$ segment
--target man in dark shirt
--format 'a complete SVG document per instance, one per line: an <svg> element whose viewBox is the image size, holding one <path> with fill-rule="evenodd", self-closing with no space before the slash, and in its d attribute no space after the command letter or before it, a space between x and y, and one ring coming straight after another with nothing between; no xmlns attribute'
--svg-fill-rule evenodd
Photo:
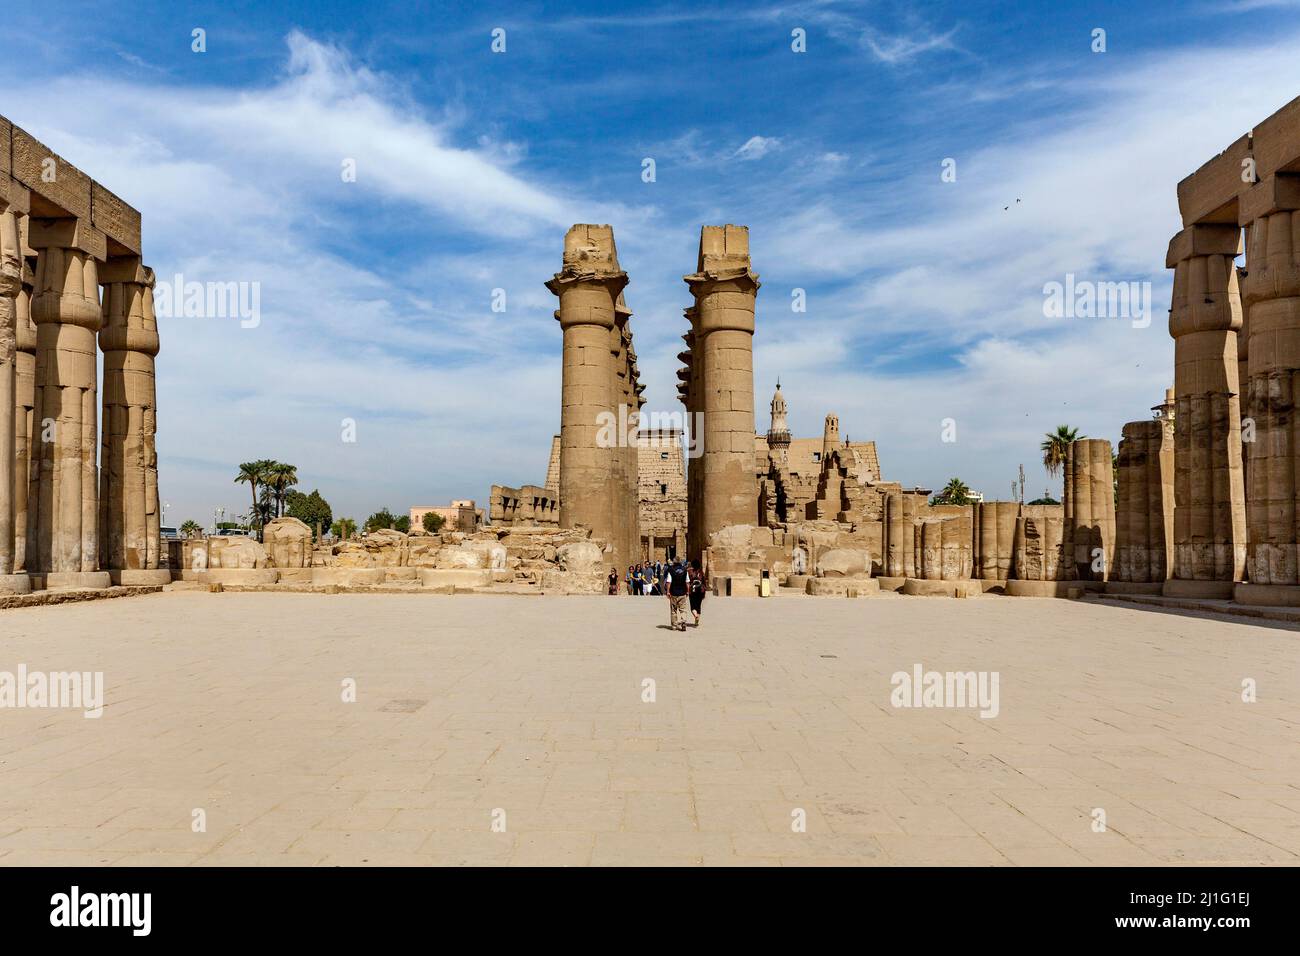
<svg viewBox="0 0 1300 956"><path fill-rule="evenodd" d="M685 631L687 628L685 618L687 610L689 585L687 568L679 559L665 570L666 584L664 590L668 597L670 605L670 626L675 630Z"/></svg>

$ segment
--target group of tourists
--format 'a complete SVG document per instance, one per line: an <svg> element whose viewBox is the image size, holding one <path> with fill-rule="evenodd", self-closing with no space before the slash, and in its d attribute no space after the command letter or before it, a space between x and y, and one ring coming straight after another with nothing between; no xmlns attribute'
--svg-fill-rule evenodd
<svg viewBox="0 0 1300 956"><path fill-rule="evenodd" d="M660 595L668 597L670 608L670 626L675 630L686 631L686 611L688 606L694 618L694 626L699 627L703 602L707 587L704 573L691 562L679 558L669 562L643 563L629 566L625 579L628 595ZM613 595L620 593L620 577L616 568L612 568L608 577L608 594Z"/></svg>
<svg viewBox="0 0 1300 956"><path fill-rule="evenodd" d="M630 595L662 595L669 563L656 561L652 563L637 564L629 567L625 577L626 593ZM617 594L617 569L611 569L611 584L615 587L610 593Z"/></svg>

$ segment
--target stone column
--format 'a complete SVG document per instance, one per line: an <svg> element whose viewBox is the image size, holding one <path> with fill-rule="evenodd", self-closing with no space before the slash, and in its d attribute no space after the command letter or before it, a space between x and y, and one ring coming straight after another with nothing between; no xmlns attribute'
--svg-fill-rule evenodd
<svg viewBox="0 0 1300 956"><path fill-rule="evenodd" d="M16 556L15 514L16 510L15 490L20 480L16 467L16 403L18 344L18 298L21 294L23 264L18 217L10 208L7 183L0 182L0 594L25 593L30 590L30 579L20 572Z"/></svg>
<svg viewBox="0 0 1300 956"><path fill-rule="evenodd" d="M1300 175L1277 173L1252 186L1240 201L1240 221L1248 225L1243 293L1250 318L1248 350L1249 406L1254 426L1254 442L1248 444L1250 487L1247 499L1249 587L1241 589L1238 599L1256 597L1260 586L1293 588L1300 583L1297 549L1297 497L1300 492L1296 469L1300 446L1295 408L1300 375ZM1300 595L1291 592L1285 603L1300 603Z"/></svg>
<svg viewBox="0 0 1300 956"><path fill-rule="evenodd" d="M1172 419L1157 418L1124 424L1118 451L1118 502L1116 508L1116 555L1115 574L1107 590L1160 592L1170 573L1173 549L1174 493L1174 423ZM1128 585L1149 585L1145 588L1135 588Z"/></svg>
<svg viewBox="0 0 1300 956"><path fill-rule="evenodd" d="M752 357L755 297L760 284L757 276L751 271L747 227L728 225L702 227L697 272L684 278L695 298L697 319L695 352L700 375L699 406L704 418L703 475L699 507L689 520L692 526L699 524L699 540L706 546L710 534L730 525L758 525Z"/></svg>
<svg viewBox="0 0 1300 956"><path fill-rule="evenodd" d="M1109 576L1114 562L1115 516L1113 471L1110 441L1103 439L1085 439L1072 442L1067 448L1064 475L1063 501L1065 554L1067 565L1063 578L1068 579L1105 581ZM1093 569L1100 558L1100 570Z"/></svg>
<svg viewBox="0 0 1300 956"><path fill-rule="evenodd" d="M95 337L101 323L97 263L106 257L105 237L80 219L32 220L30 244L39 255L31 313L37 329L32 482L28 502L27 569L37 584L50 588L108 586L109 574L98 571L97 409L96 405L97 359Z"/></svg>
<svg viewBox="0 0 1300 956"><path fill-rule="evenodd" d="M629 515L629 538L631 550L627 553L622 571L626 572L626 565L637 561L641 554L641 537L644 530L641 526L640 493L640 451L638 443L625 450L628 458L628 486L627 506ZM643 396L646 387L640 382L636 354L629 331L628 348L629 413L636 416L638 435L641 422L641 411L646 402Z"/></svg>
<svg viewBox="0 0 1300 956"><path fill-rule="evenodd" d="M627 503L629 494L626 433L631 423L629 417L626 347L626 330L631 314L620 292L615 301L613 326L608 331L608 366L611 406L616 423L616 435L611 457L611 478L605 493L610 497L612 530L610 563L617 567L624 567L622 559L637 553L629 547Z"/></svg>
<svg viewBox="0 0 1300 956"><path fill-rule="evenodd" d="M160 348L153 302L154 275L135 256L113 258L100 270L99 279L103 286L102 327L98 336L104 367L101 428L100 485L100 563L116 584L165 584L171 580L167 568L160 568L160 512L157 480L155 358Z"/></svg>
<svg viewBox="0 0 1300 956"><path fill-rule="evenodd" d="M1014 542L1019 503L1014 501L990 501L976 503L972 509L972 520L974 527L972 545L978 553L974 563L975 576L983 580L1005 581L1010 578L1014 552Z"/></svg>
<svg viewBox="0 0 1300 956"><path fill-rule="evenodd" d="M32 447L36 432L32 425L35 397L35 369L37 332L31 316L31 304L34 293L36 255L28 243L30 218L24 215L19 219L20 245L23 261L22 284L16 300L17 345L16 370L14 526L15 543L14 547L15 571L27 571L28 504L31 480Z"/></svg>
<svg viewBox="0 0 1300 956"><path fill-rule="evenodd" d="M1175 530L1173 574L1163 593L1180 596L1231 597L1233 582L1240 580L1244 570L1246 533L1239 402L1237 336L1242 321L1233 260L1240 246L1240 229L1230 225L1189 225L1171 240L1166 265L1175 269L1169 328L1175 342Z"/></svg>
<svg viewBox="0 0 1300 956"><path fill-rule="evenodd" d="M885 497L883 527L884 539L882 561L884 576L899 579L922 576L918 571L916 562L917 548L916 542L917 506L918 500L917 495L891 491Z"/></svg>
<svg viewBox="0 0 1300 956"><path fill-rule="evenodd" d="M1006 593L1014 593L1012 582L1055 582L1066 577L1066 565L1071 564L1071 558L1063 554L1064 524L1063 518L1056 514L1026 514L1023 507L1017 518L1014 542L1014 564ZM1050 596L1057 593L1055 588L1041 589L1023 589L1021 593L1039 596Z"/></svg>
<svg viewBox="0 0 1300 956"><path fill-rule="evenodd" d="M563 336L562 399L560 447L559 523L562 528L585 527L614 553L605 555L611 565L619 560L614 519L616 491L613 485L616 448L597 438L610 413L617 419L617 401L612 386L615 376L610 348L611 332L615 327L616 302L628 279L618 266L612 230L608 225L577 224L566 233L562 268L546 285L560 300L556 314Z"/></svg>
<svg viewBox="0 0 1300 956"><path fill-rule="evenodd" d="M683 311L692 329L682 336L687 348L678 355L684 366L678 370L679 385L678 390L686 410L688 438L698 452L704 439L697 413L701 411L699 378L702 363L697 346L698 313L693 306ZM698 562L708 541L701 536L701 496L703 484L703 463L701 458L688 447L687 468L687 509L686 554L690 560Z"/></svg>

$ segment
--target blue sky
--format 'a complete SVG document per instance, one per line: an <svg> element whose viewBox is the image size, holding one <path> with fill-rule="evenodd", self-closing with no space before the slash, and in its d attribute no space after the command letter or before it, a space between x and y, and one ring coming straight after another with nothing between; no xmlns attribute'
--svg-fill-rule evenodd
<svg viewBox="0 0 1300 956"><path fill-rule="evenodd" d="M563 232L573 221L611 222L618 241L649 410L676 411L675 372L700 224L747 223L760 290L754 355L759 431L778 375L796 434L817 435L829 410L850 438L877 440L884 477L935 488L955 474L990 497L1005 497L1021 462L1032 494L1050 486L1035 458L1040 435L1063 421L1115 441L1124 422L1145 417L1173 380L1164 249L1177 228L1176 181L1300 92L1300 26L1295 2L936 4L639 4L591 14L572 4L57 4L8 12L6 35L24 37L0 58L0 111L143 211L146 260L163 277L261 283L261 324L214 318L165 320L158 364L160 473L169 524L243 506L247 490L231 483L237 462L266 456L288 461L344 515L487 495L489 484L540 482L559 417L560 335L543 282L558 268ZM1151 281L1154 317L1146 329L1120 319L1046 319L1042 287L1070 273L1089 281ZM943 419L956 420L957 442L940 441ZM806 289L807 312L790 310L794 288ZM807 53L791 51L793 29L806 30ZM491 52L492 29L506 30L506 52ZM342 442L342 419L355 419L357 442ZM206 30L207 52L191 51L193 29ZM506 311L490 310L495 288L507 290ZM1091 52L1095 28L1106 30L1106 52ZM656 182L640 178L645 157L656 160ZM956 182L941 181L944 159L956 160ZM356 160L356 182L341 179L342 160Z"/></svg>

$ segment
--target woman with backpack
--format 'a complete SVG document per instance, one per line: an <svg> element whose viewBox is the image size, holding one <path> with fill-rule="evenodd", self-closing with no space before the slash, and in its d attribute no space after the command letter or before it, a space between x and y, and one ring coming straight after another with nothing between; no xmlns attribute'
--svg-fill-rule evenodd
<svg viewBox="0 0 1300 956"><path fill-rule="evenodd" d="M702 605L706 591L703 573L692 565L689 571L688 590L689 606L694 618L694 626L698 627L701 619Z"/></svg>

